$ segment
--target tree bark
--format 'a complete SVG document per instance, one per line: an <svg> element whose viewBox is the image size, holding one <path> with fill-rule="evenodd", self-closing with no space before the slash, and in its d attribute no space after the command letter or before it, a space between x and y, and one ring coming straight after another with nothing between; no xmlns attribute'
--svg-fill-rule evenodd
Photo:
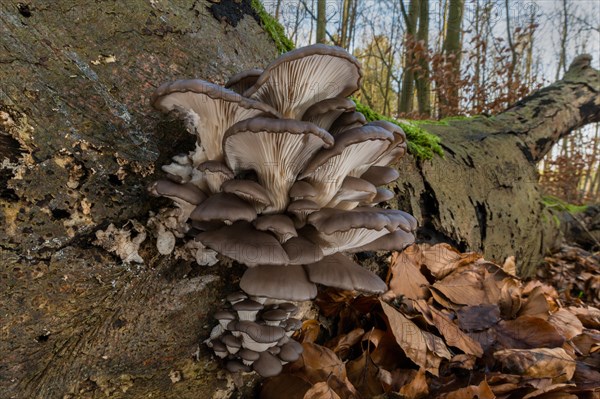
<svg viewBox="0 0 600 399"><path fill-rule="evenodd" d="M449 11L443 48L444 55L449 59L452 69L452 75L447 77L447 79L456 80L460 79L461 56L462 48L462 26L464 6L464 0L449 0ZM452 85L448 93L440 98L440 116L444 116L456 114L460 101L458 85Z"/></svg>
<svg viewBox="0 0 600 399"><path fill-rule="evenodd" d="M217 82L245 68L263 67L276 56L275 46L252 17L244 15L233 28L234 14L218 21L210 14L208 2L127 2L93 3L63 1L25 10L14 0L0 3L0 172L0 347L0 391L5 398L203 398L252 397L245 383L242 393L234 394L234 383L200 342L207 337L214 323L211 316L227 293L235 289L243 269L224 260L211 269L157 254L153 238L141 240L149 213L170 204L147 196L145 186L160 175L159 167L175 153L188 151L194 144L180 122L150 109L147 99L157 85L173 79L195 77ZM417 163L408 156L400 166L404 179L396 185L399 207L414 213L423 226L422 232L435 234L497 259L516 253L522 265L535 263L543 249L541 209L533 164L572 128L600 119L598 72L589 67L589 60L580 59L564 78L495 117L449 122L448 126L434 125L425 128L442 136L446 157ZM97 232L107 230L110 224L131 232L133 241L142 241L139 252L144 264L128 264L95 244Z"/></svg>

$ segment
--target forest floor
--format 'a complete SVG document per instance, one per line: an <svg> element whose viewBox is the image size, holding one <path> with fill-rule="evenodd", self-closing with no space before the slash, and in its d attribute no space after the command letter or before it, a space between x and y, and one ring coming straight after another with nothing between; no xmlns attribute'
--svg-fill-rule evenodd
<svg viewBox="0 0 600 399"><path fill-rule="evenodd" d="M563 246L560 251L545 259L545 267L540 267L536 279L517 278L514 258L509 257L502 266L486 261L477 253L460 253L446 244L418 244L390 256L387 282L391 290L381 297L361 296L337 290L325 290L316 300L321 315L305 322L297 338L304 345L304 353L298 361L286 365L281 375L265 380L260 392L260 399L280 398L283 391L288 398L334 399L365 398L534 398L543 399L598 398L600 393L600 255L572 246Z"/></svg>

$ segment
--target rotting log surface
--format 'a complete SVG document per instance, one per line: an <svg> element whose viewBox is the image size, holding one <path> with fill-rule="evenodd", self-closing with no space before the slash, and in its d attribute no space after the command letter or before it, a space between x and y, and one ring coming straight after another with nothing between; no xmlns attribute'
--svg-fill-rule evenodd
<svg viewBox="0 0 600 399"><path fill-rule="evenodd" d="M421 237L430 236L433 241L448 241L462 250L482 251L488 259L500 262L514 254L522 274L530 274L557 240L557 229L542 204L536 165L558 140L583 125L600 121L600 73L590 66L590 56L582 55L575 60L563 79L538 91L496 116L448 120L447 124L421 125L427 130L440 136L446 157L420 162L405 157L400 166L401 178L394 188L399 197L397 207L413 213L421 223Z"/></svg>
<svg viewBox="0 0 600 399"><path fill-rule="evenodd" d="M150 108L148 98L158 85L172 79L196 77L222 83L228 75L264 65L278 55L273 43L251 16L243 16L235 28L214 18L206 1L34 2L27 6L11 0L0 1L0 308L0 398L64 398L99 397L210 398L215 392L227 396L229 382L204 347L196 351L213 326L209 316L220 302L232 276L239 276L241 271L225 267L206 269L158 256L148 239L140 252L146 261L144 265L125 265L114 256L92 244L96 230L105 229L110 222L120 227L130 219L146 220L150 209L168 204L149 197L145 189L156 168L177 153L191 148L193 138L177 123Z"/></svg>
<svg viewBox="0 0 600 399"><path fill-rule="evenodd" d="M236 284L242 269L224 265L207 269L157 255L150 238L141 247L144 265L125 265L115 256L92 244L96 232L113 223L119 228L132 218L144 223L149 211L167 203L146 196L145 188L158 165L193 144L180 123L149 109L148 97L157 85L171 79L197 77L217 82L242 69L263 66L277 55L273 44L253 19L245 15L234 28L212 18L208 2L96 2L88 4L70 1L29 5L12 0L0 3L0 269L0 393L7 398L153 397L182 399L189 398L229 397L232 385L205 348L198 345L213 325L210 315ZM450 122L448 126L425 126L442 137L447 157L418 163L408 157L400 167L405 177L397 186L400 207L413 212L428 230L471 249L482 249L492 258L501 258L512 253L531 264L543 250L541 207L532 162L570 128L598 118L598 73L584 68L497 117Z"/></svg>

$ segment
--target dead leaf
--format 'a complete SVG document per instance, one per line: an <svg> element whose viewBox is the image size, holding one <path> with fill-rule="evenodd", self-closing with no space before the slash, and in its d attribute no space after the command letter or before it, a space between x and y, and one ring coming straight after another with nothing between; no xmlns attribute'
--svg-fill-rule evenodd
<svg viewBox="0 0 600 399"><path fill-rule="evenodd" d="M356 328L347 334L343 334L336 337L328 342L325 346L332 350L340 359L344 359L348 354L350 348L360 342L365 332L362 328Z"/></svg>
<svg viewBox="0 0 600 399"><path fill-rule="evenodd" d="M537 348L528 350L520 349L508 349L495 352L494 356L502 365L503 369L509 370L509 372L531 378L551 378L555 383L566 382L572 379L576 368L576 362L561 348Z"/></svg>
<svg viewBox="0 0 600 399"><path fill-rule="evenodd" d="M457 311L457 317L460 328L466 331L480 331L491 327L498 323L500 319L500 311L497 305L493 304L484 304L484 305L464 307Z"/></svg>
<svg viewBox="0 0 600 399"><path fill-rule="evenodd" d="M502 269L507 273L511 275L516 276L517 274L515 258L514 254L513 256L506 257L504 264L502 265Z"/></svg>
<svg viewBox="0 0 600 399"><path fill-rule="evenodd" d="M600 332L594 332L594 330L586 330L581 334L577 336L572 339L572 343L576 348L583 356L587 356L594 352L592 350L600 344Z"/></svg>
<svg viewBox="0 0 600 399"><path fill-rule="evenodd" d="M346 366L348 379L363 397L373 397L384 393L383 385L379 375L380 369L372 360L370 354L364 351L360 357L347 363Z"/></svg>
<svg viewBox="0 0 600 399"><path fill-rule="evenodd" d="M279 374L281 375L266 379L261 389L259 399L279 399L283 398L290 399L302 399L305 397L305 393L311 388L311 384L300 377L290 374Z"/></svg>
<svg viewBox="0 0 600 399"><path fill-rule="evenodd" d="M389 284L390 291L384 294L384 299L389 300L403 296L412 299L428 298L428 293L427 288L430 284L427 280L421 273L419 269L419 264L415 263L414 256L414 251L410 248L419 248L412 246L400 253L396 252L392 255L390 270L392 275Z"/></svg>
<svg viewBox="0 0 600 399"><path fill-rule="evenodd" d="M463 354L459 354L452 357L449 364L450 368L459 368L467 370L471 370L474 368L477 357L472 355Z"/></svg>
<svg viewBox="0 0 600 399"><path fill-rule="evenodd" d="M414 323L391 306L381 300L382 307L389 322L391 330L397 342L409 358L416 364L437 376L439 375L439 368L442 358L450 359L451 357L445 344L440 338L422 330Z"/></svg>
<svg viewBox="0 0 600 399"><path fill-rule="evenodd" d="M479 343L475 341L467 335L451 320L441 312L433 307L431 307L423 300L415 301L415 307L425 316L425 320L431 325L434 325L440 333L445 339L447 345L456 347L460 349L465 353L474 355L480 358L483 354L483 351Z"/></svg>
<svg viewBox="0 0 600 399"><path fill-rule="evenodd" d="M573 314L582 322L583 326L587 328L599 330L600 328L600 309L592 307L576 307L572 306L567 308Z"/></svg>
<svg viewBox="0 0 600 399"><path fill-rule="evenodd" d="M286 365L286 372L297 375L314 384L318 382L325 381L330 374L338 377L344 381L346 378L346 371L343 362L336 356L334 352L327 348L311 343L306 342L302 344L304 350L300 358L294 362Z"/></svg>
<svg viewBox="0 0 600 399"><path fill-rule="evenodd" d="M511 319L516 316L522 305L521 293L522 289L520 282L518 280L511 278L505 278L502 282L498 304L502 316L507 319Z"/></svg>
<svg viewBox="0 0 600 399"><path fill-rule="evenodd" d="M426 377L425 369L420 368L411 381L407 384L401 387L398 393L404 398L409 399L417 399L426 397L429 393L429 389Z"/></svg>
<svg viewBox="0 0 600 399"><path fill-rule="evenodd" d="M308 390L304 396L304 399L341 399L339 395L336 394L334 390L330 388L326 382L319 382L314 385ZM280 396L281 398L286 396Z"/></svg>
<svg viewBox="0 0 600 399"><path fill-rule="evenodd" d="M319 335L320 331L320 323L316 320L310 319L304 321L299 331L294 334L294 339L301 343L307 342L311 342L311 343L316 341Z"/></svg>
<svg viewBox="0 0 600 399"><path fill-rule="evenodd" d="M451 301L457 304L474 306L486 303L486 296L485 292L482 288L482 277L477 273L470 270L463 270L458 272L453 273L444 279L433 284L433 287L437 289L447 297Z"/></svg>
<svg viewBox="0 0 600 399"><path fill-rule="evenodd" d="M478 386L472 385L467 387L461 388L452 392L439 396L439 398L448 399L470 399L474 398L483 399L494 399L497 398L485 379Z"/></svg>
<svg viewBox="0 0 600 399"><path fill-rule="evenodd" d="M481 258L481 255L474 253L461 253L446 243L440 243L430 247L426 245L421 245L422 261L423 263L431 273L434 276L438 279L442 279L446 276L460 267L467 264L472 263Z"/></svg>
<svg viewBox="0 0 600 399"><path fill-rule="evenodd" d="M548 321L551 324L556 328L558 332L562 334L567 340L570 340L583 332L583 326L581 322L574 314L563 308L554 313L549 316Z"/></svg>
<svg viewBox="0 0 600 399"><path fill-rule="evenodd" d="M532 316L521 316L514 320L502 320L496 328L497 340L504 348L516 348L520 349L545 347L550 348L563 346L564 338L548 321Z"/></svg>
<svg viewBox="0 0 600 399"><path fill-rule="evenodd" d="M550 309L545 295L542 287L538 286L532 290L524 301L524 302L519 313L519 315L535 316L540 318L547 319L549 314Z"/></svg>
<svg viewBox="0 0 600 399"><path fill-rule="evenodd" d="M577 396L572 395L564 391L566 388L570 388L576 386L573 384L566 384L563 383L559 384L553 384L537 389L534 391L529 393L522 398L525 399L538 398L549 399L549 398L556 399L568 399L573 398L577 399Z"/></svg>

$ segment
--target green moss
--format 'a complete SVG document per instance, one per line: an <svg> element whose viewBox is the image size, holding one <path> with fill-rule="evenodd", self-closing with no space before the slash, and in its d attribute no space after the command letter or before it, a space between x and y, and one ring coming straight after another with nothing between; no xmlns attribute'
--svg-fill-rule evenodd
<svg viewBox="0 0 600 399"><path fill-rule="evenodd" d="M547 207L553 210L563 212L567 212L573 214L584 212L589 206L583 205L577 205L571 204L557 197L548 195L542 197L542 203Z"/></svg>
<svg viewBox="0 0 600 399"><path fill-rule="evenodd" d="M416 159L431 159L436 154L443 156L443 150L440 144L440 138L433 134L429 133L415 122L410 122L398 121L394 119L383 115L373 110L369 107L361 103L355 98L353 98L357 106L357 111L363 113L368 121L379 120L385 120L398 125L404 130L407 136L408 146L408 150ZM294 49L294 44L285 34L284 29L280 23L266 11L260 0L252 0L252 6L260 18L262 27L273 39L279 52L284 53Z"/></svg>
<svg viewBox="0 0 600 399"><path fill-rule="evenodd" d="M273 17L266 11L260 0L252 0L251 3L253 8L259 16L263 29L269 34L274 41L279 52L284 53L294 49L294 44L285 34L283 26Z"/></svg>
<svg viewBox="0 0 600 399"><path fill-rule="evenodd" d="M408 146L408 150L416 159L431 159L435 154L443 156L443 150L440 144L440 138L437 136L428 132L413 121L399 121L378 113L367 106L361 103L355 98L352 99L356 102L357 111L362 113L368 121L379 120L385 120L395 124L401 127L407 135Z"/></svg>

